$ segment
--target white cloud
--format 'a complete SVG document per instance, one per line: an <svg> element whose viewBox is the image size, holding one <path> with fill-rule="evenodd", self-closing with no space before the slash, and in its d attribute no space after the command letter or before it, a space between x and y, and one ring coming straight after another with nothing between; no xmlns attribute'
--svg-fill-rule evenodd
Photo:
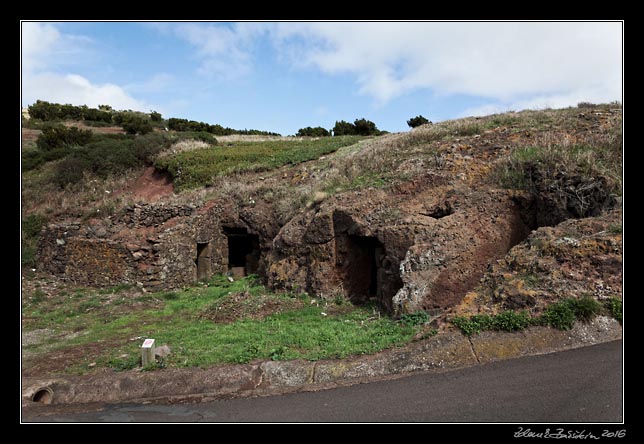
<svg viewBox="0 0 644 444"><path fill-rule="evenodd" d="M622 56L621 23L442 23L280 23L272 34L276 44L295 65L313 67L330 74L349 73L355 75L361 93L371 96L381 103L419 89L428 88L437 94L461 94L487 98L508 105L532 106L541 103L556 106L570 105L572 100L604 101L621 99Z"/></svg>
<svg viewBox="0 0 644 444"><path fill-rule="evenodd" d="M143 82L129 84L124 86L125 91L140 93L157 93L166 91L174 85L176 80L173 75L166 73L158 73Z"/></svg>
<svg viewBox="0 0 644 444"><path fill-rule="evenodd" d="M150 110L148 105L132 97L120 86L109 83L96 85L78 74L57 72L61 66L69 65L68 59L78 59L79 54L87 52L85 45L90 41L87 37L64 34L57 30L53 24L34 22L23 22L21 35L22 51L22 105L32 104L39 99L53 102L96 107L100 104L108 104L118 109Z"/></svg>
<svg viewBox="0 0 644 444"><path fill-rule="evenodd" d="M249 74L253 67L253 48L259 40L269 29L268 24L258 23L236 23L228 25L224 24L183 23L169 27L163 26L156 28L167 33L168 29L181 39L187 42L196 49L196 56L201 62L197 72L202 76L225 80L232 80Z"/></svg>
<svg viewBox="0 0 644 444"><path fill-rule="evenodd" d="M95 85L82 76L71 74L40 73L33 75L23 75L23 104L30 104L39 99L57 103L68 103L76 105L86 105L90 107L97 107L101 104L109 104L115 109L128 109L146 111L150 109L146 104L129 96L121 87L110 83Z"/></svg>

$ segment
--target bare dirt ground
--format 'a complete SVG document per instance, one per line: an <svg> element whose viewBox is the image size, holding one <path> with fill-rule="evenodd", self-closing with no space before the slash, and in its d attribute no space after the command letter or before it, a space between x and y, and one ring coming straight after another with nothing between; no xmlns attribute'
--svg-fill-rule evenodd
<svg viewBox="0 0 644 444"><path fill-rule="evenodd" d="M154 167L150 166L145 169L141 175L123 189L115 193L116 196L123 194L131 194L132 198L138 201L155 202L163 197L173 195L174 188L171 176L157 171Z"/></svg>
<svg viewBox="0 0 644 444"><path fill-rule="evenodd" d="M275 295L269 294L254 296L247 292L240 292L229 295L221 300L220 304L201 314L202 318L212 320L213 322L226 324L234 322L241 319L247 319L260 320L270 315L303 307L305 303L296 299L286 300Z"/></svg>

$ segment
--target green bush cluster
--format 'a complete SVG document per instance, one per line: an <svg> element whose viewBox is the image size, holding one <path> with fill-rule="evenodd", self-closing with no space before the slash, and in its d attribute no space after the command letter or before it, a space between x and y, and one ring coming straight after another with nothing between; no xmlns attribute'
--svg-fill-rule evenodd
<svg viewBox="0 0 644 444"><path fill-rule="evenodd" d="M21 225L22 229L21 238L21 262L23 266L33 267L36 251L36 245L42 228L47 222L47 218L37 213L33 213L23 218Z"/></svg>
<svg viewBox="0 0 644 444"><path fill-rule="evenodd" d="M474 334L478 334L482 331L490 330L511 331L517 331L527 328L531 323L531 319L529 315L526 311L515 312L511 311L506 311L495 316L483 315L475 315L470 318L460 317L455 317L451 322L466 335L471 336Z"/></svg>
<svg viewBox="0 0 644 444"><path fill-rule="evenodd" d="M149 133L153 131L153 126L151 125L151 121L146 115L146 117L136 114L131 113L131 114L126 115L122 121L121 126L126 132L128 134L139 134L144 135Z"/></svg>
<svg viewBox="0 0 644 444"><path fill-rule="evenodd" d="M280 134L272 132L256 130L251 129L237 130L217 124L212 125L207 123L178 118L170 118L168 121L168 129L179 132L203 132L221 136L228 135L255 135L280 136Z"/></svg>
<svg viewBox="0 0 644 444"><path fill-rule="evenodd" d="M71 146L80 146L89 143L92 139L93 133L89 130L80 130L76 127L70 127L68 128L63 125L53 125L43 128L42 133L37 137L36 144L40 150L45 151Z"/></svg>
<svg viewBox="0 0 644 444"><path fill-rule="evenodd" d="M379 130L374 122L362 118L360 119L356 119L353 124L342 120L335 123L333 130L333 135L336 136L353 135L370 136L383 134L384 132Z"/></svg>
<svg viewBox="0 0 644 444"><path fill-rule="evenodd" d="M36 238L39 234L42 228L47 221L47 218L37 213L29 214L25 219L22 220L22 233L24 238L31 239Z"/></svg>
<svg viewBox="0 0 644 444"><path fill-rule="evenodd" d="M326 137L330 136L330 132L326 129L322 127L318 126L319 127L312 127L308 127L299 129L295 136L302 137Z"/></svg>
<svg viewBox="0 0 644 444"><path fill-rule="evenodd" d="M105 178L111 174L120 175L131 169L150 164L159 152L168 147L178 139L164 133L152 133L144 136L133 137L123 135L107 137L102 137L84 146L73 148L67 156L57 165L54 180L61 187L80 181L86 172L92 173L100 177Z"/></svg>
<svg viewBox="0 0 644 444"><path fill-rule="evenodd" d="M420 115L415 117L408 120L407 121L407 125L412 128L415 128L422 125L426 124L431 123L429 120L421 115Z"/></svg>
<svg viewBox="0 0 644 444"><path fill-rule="evenodd" d="M512 311L505 311L494 316L484 315L474 315L469 318L463 317L454 317L451 322L467 336L478 334L482 331L491 330L514 331L522 330L532 325L539 325L548 326L562 330L568 330L572 328L576 320L583 322L590 322L598 315L602 313L602 305L596 300L590 296L584 296L580 298L569 298L553 304L549 305L539 317L532 317L525 311L516 312ZM609 304L608 309L615 319L621 320L621 300L615 299L619 304L619 309L613 310L613 305Z"/></svg>
<svg viewBox="0 0 644 444"><path fill-rule="evenodd" d="M108 123L112 123L112 118L111 107L102 106L103 109L90 108L86 106L76 106L69 104L60 104L37 100L34 104L28 107L29 114L31 118L44 121L65 120L78 120L99 121Z"/></svg>
<svg viewBox="0 0 644 444"><path fill-rule="evenodd" d="M401 323L407 326L413 326L422 325L429 321L429 316L427 312L420 310L415 312L403 314L400 318Z"/></svg>
<svg viewBox="0 0 644 444"><path fill-rule="evenodd" d="M156 111L152 111L149 115L143 112L127 111L123 111L115 112L110 105L99 105L99 108L90 108L85 105L80 106L76 106L69 104L60 104L37 100L35 104L28 107L29 115L34 121L27 122L29 127L38 128L39 121L46 122L69 120L84 121L89 126L107 126L114 124L121 126L129 133L133 134L137 133L141 134L145 134L149 125L149 132L153 129L149 122L162 123L162 115Z"/></svg>
<svg viewBox="0 0 644 444"><path fill-rule="evenodd" d="M215 146L218 142L210 133L182 133L178 135L162 132L155 132L137 136L120 134L94 134L90 131L83 131L73 127L68 129L62 125L56 125L43 131L38 140L35 148L24 149L22 155L22 171L28 171L39 167L49 161L60 160L54 169L53 183L61 187L78 182L82 179L85 173L92 173L104 178L111 174L120 175L131 169L152 164L160 152L176 142L183 140L200 140Z"/></svg>
<svg viewBox="0 0 644 444"><path fill-rule="evenodd" d="M541 324L562 330L569 330L573 327L575 320L575 312L572 306L566 301L562 301L548 306L540 318Z"/></svg>
<svg viewBox="0 0 644 444"><path fill-rule="evenodd" d="M621 323L622 321L623 304L621 299L614 297L607 300L607 308L612 317Z"/></svg>

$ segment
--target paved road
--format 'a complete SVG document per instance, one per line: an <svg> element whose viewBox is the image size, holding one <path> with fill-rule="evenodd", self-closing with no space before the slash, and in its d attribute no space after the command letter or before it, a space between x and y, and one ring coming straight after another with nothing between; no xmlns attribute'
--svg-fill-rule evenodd
<svg viewBox="0 0 644 444"><path fill-rule="evenodd" d="M144 405L124 404L108 406L103 411L71 414L62 416L33 418L38 421L107 422L460 422L518 422L525 423L548 422L622 422L622 341L608 343L553 354L516 359L437 374L419 374L395 380L374 382L329 390L259 398L238 399L186 405Z"/></svg>

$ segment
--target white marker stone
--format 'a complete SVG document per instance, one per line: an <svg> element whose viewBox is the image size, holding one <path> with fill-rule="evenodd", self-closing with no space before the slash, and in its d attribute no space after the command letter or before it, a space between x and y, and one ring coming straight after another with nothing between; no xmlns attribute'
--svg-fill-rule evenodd
<svg viewBox="0 0 644 444"><path fill-rule="evenodd" d="M144 342L141 348L142 352L142 366L145 366L151 363L155 362L154 347L155 339L148 338Z"/></svg>

